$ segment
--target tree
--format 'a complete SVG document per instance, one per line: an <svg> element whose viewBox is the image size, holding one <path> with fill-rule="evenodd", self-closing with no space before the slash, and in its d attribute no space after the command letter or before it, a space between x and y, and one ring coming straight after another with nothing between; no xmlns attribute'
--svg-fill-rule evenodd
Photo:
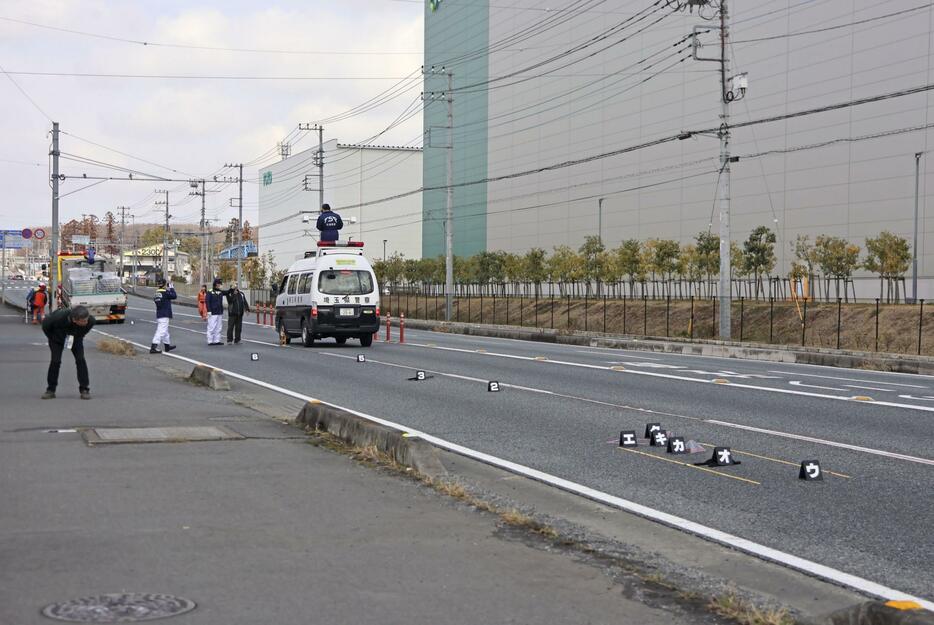
<svg viewBox="0 0 934 625"><path fill-rule="evenodd" d="M559 293L563 296L570 293L567 290L568 285L574 278L576 274L578 258L574 251L565 245L555 247L552 254L549 258L547 263L550 278L553 282L557 282L559 286Z"/></svg>
<svg viewBox="0 0 934 625"><path fill-rule="evenodd" d="M602 272L600 259L606 250L599 236L587 236L584 243L579 249L582 276L586 284L586 292L589 296L591 290L591 286L595 281L597 284L597 294L603 293L600 282Z"/></svg>
<svg viewBox="0 0 934 625"><path fill-rule="evenodd" d="M254 240L254 229L250 224L248 220L244 220L241 241L250 241Z"/></svg>
<svg viewBox="0 0 934 625"><path fill-rule="evenodd" d="M654 282L656 275L660 275L664 281L662 295L670 294L670 285L671 277L678 267L680 252L680 245L674 240L651 239L646 242L644 249L647 267L653 273L653 296L655 295Z"/></svg>
<svg viewBox="0 0 934 625"><path fill-rule="evenodd" d="M793 265L793 271L796 271L795 277L799 279L807 278L809 287L809 291L814 289L814 267L817 262L817 252L815 247L810 241L810 235L799 234L791 245L796 261ZM801 270L795 269L795 265L799 266ZM810 296L809 292L803 295Z"/></svg>
<svg viewBox="0 0 934 625"><path fill-rule="evenodd" d="M224 247L227 248L233 246L237 239L237 234L239 230L239 220L236 218L231 218L225 229Z"/></svg>
<svg viewBox="0 0 934 625"><path fill-rule="evenodd" d="M642 245L640 241L636 239L623 240L619 247L614 250L615 262L617 266L617 270L621 276L628 277L629 285L630 297L634 297L634 286L637 281L644 285L646 271L644 261L644 256L642 252Z"/></svg>
<svg viewBox="0 0 934 625"><path fill-rule="evenodd" d="M699 267L707 279L707 286L709 295L713 293L713 275L719 274L720 254L719 250L720 244L720 240L718 236L714 235L709 231L701 231L695 236L697 261Z"/></svg>
<svg viewBox="0 0 934 625"><path fill-rule="evenodd" d="M762 274L767 275L774 267L776 260L774 252L774 245L776 241L776 236L768 227L760 226L752 231L743 245L743 266L747 273L751 272L754 277L754 297L758 300L760 292L764 292L762 281Z"/></svg>
<svg viewBox="0 0 934 625"><path fill-rule="evenodd" d="M108 243L103 250L110 254L117 254L117 247L115 244L115 215L109 210L105 215L105 236Z"/></svg>
<svg viewBox="0 0 934 625"><path fill-rule="evenodd" d="M145 230L140 239L140 247L144 248L159 245L161 246L164 240L164 234L165 232L163 227L152 227Z"/></svg>
<svg viewBox="0 0 934 625"><path fill-rule="evenodd" d="M910 265L912 258L910 247L907 240L888 231L883 231L876 238L866 238L866 246L867 256L862 266L869 271L880 275L880 299L882 296L883 280L887 286L885 298L888 303L894 298L895 302L899 302L899 293L898 284Z"/></svg>
<svg viewBox="0 0 934 625"><path fill-rule="evenodd" d="M540 296L541 283L547 279L548 273L546 263L546 251L540 248L533 248L527 252L523 258L524 272L526 279L534 285L534 296Z"/></svg>
<svg viewBox="0 0 934 625"><path fill-rule="evenodd" d="M835 282L836 297L840 298L840 281L844 281L844 297L846 297L846 283L851 277L853 272L859 265L859 246L849 243L843 238L824 235L818 235L816 239L813 254L824 276L825 288L825 299L829 300L829 283L832 276Z"/></svg>

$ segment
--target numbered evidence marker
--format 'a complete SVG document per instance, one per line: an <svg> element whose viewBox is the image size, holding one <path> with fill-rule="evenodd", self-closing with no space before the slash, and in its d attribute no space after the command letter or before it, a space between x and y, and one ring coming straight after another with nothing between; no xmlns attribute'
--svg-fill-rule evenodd
<svg viewBox="0 0 934 625"><path fill-rule="evenodd" d="M672 454L686 454L686 446L683 437L672 437L668 440L667 449L667 453Z"/></svg>
<svg viewBox="0 0 934 625"><path fill-rule="evenodd" d="M818 460L807 460L800 462L799 479L808 481L821 480L823 479L823 473Z"/></svg>
<svg viewBox="0 0 934 625"><path fill-rule="evenodd" d="M630 430L628 431L620 431L619 447L634 447L638 446L635 430Z"/></svg>
<svg viewBox="0 0 934 625"><path fill-rule="evenodd" d="M663 430L658 430L653 432L650 441L650 445L653 446L666 447L668 443L669 438L667 432Z"/></svg>
<svg viewBox="0 0 934 625"><path fill-rule="evenodd" d="M661 430L661 423L646 423L645 429L644 438L651 439L654 433Z"/></svg>
<svg viewBox="0 0 934 625"><path fill-rule="evenodd" d="M259 359L259 354L257 353L251 353L251 360L254 361L258 361Z"/></svg>
<svg viewBox="0 0 934 625"><path fill-rule="evenodd" d="M433 376L426 375L426 373L421 370L417 370L414 377L408 378L409 381L422 381L433 378Z"/></svg>
<svg viewBox="0 0 934 625"><path fill-rule="evenodd" d="M497 381L489 381L488 384L488 392L499 392L500 390L500 383Z"/></svg>
<svg viewBox="0 0 934 625"><path fill-rule="evenodd" d="M356 357L356 361L359 363L363 363L367 361L364 354L358 354Z"/></svg>
<svg viewBox="0 0 934 625"><path fill-rule="evenodd" d="M715 447L711 458L705 462L695 463L698 466L704 465L713 467L718 466L723 466L738 465L742 463L734 459L731 449L727 447Z"/></svg>

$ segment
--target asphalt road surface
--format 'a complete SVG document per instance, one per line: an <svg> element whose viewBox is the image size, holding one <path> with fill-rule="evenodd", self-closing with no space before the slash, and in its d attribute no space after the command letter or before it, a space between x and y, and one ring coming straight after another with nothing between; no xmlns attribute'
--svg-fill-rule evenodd
<svg viewBox="0 0 934 625"><path fill-rule="evenodd" d="M385 419L753 541L929 600L934 599L934 544L930 532L934 512L934 377L568 346L407 330L405 344L379 342L364 350L354 340L342 347L327 339L310 348L279 346L274 330L246 322L242 346L206 347L203 323L191 308L177 307L171 333L181 355ZM704 446L705 452L678 457L641 442L637 449L622 450L616 444L621 430L635 430L640 437L650 421ZM101 329L148 346L154 327L154 310L150 301L132 297L127 323ZM740 465L713 468L694 465L711 457L713 445L731 447ZM799 462L818 459L824 470L823 482L799 481ZM430 379L410 382L416 370L425 370ZM489 380L501 382L501 393L487 392Z"/></svg>

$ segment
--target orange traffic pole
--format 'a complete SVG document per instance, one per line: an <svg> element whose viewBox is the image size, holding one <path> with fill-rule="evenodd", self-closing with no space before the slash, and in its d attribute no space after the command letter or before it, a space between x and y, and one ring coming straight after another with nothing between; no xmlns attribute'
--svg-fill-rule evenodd
<svg viewBox="0 0 934 625"><path fill-rule="evenodd" d="M399 344L404 343L404 338L405 318L405 314L401 312L400 318L400 322L399 337L400 335Z"/></svg>
<svg viewBox="0 0 934 625"><path fill-rule="evenodd" d="M386 316L386 322L385 320L386 329L385 342L391 342L391 316L389 311L387 311Z"/></svg>

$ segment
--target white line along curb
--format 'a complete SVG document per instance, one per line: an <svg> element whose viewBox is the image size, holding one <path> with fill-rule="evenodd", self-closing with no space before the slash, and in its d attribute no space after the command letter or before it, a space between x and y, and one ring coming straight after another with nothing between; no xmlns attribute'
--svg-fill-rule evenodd
<svg viewBox="0 0 934 625"><path fill-rule="evenodd" d="M301 400L325 404L379 424L422 439L447 450L599 502L759 557L859 591L865 594L888 600L913 601L930 611L934 611L934 601L929 601L851 574L753 542L749 540L679 517L522 465L471 449L390 421L331 403L206 363L193 359L173 354L162 355L190 363L214 368L232 378L247 382ZM149 350L147 346L95 329L100 334L127 342L142 350Z"/></svg>

